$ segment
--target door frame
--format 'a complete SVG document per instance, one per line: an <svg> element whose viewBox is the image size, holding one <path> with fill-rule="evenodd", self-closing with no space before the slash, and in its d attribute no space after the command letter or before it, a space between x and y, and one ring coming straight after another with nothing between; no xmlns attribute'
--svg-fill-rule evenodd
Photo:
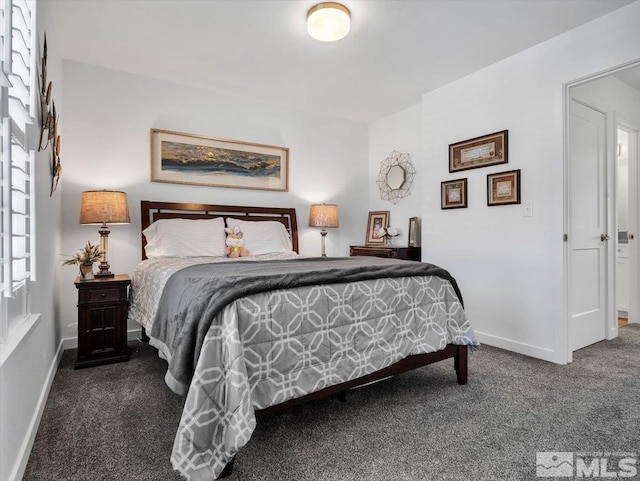
<svg viewBox="0 0 640 481"><path fill-rule="evenodd" d="M571 174L569 158L569 130L571 98L571 89L581 84L602 78L631 67L640 66L640 60L635 60L563 84L563 224L563 274L564 278L563 287L564 321L560 323L558 331L559 352L565 352L565 362L572 362L574 353L571 349L569 328L571 315L571 263L570 256L572 241L570 234L571 219L570 201L572 192L570 188ZM607 316L606 323L606 340L617 338L618 331L615 298L616 276L616 247L617 241L607 243L607 285L605 299ZM615 211L616 178L614 174L615 162L610 161L615 158L615 144L607 142L606 150L607 164L606 174L607 178L607 225L609 234L617 231ZM610 139L607 113L605 111L607 140Z"/></svg>
<svg viewBox="0 0 640 481"><path fill-rule="evenodd" d="M640 126L618 113L614 114L614 122L615 144L619 144L617 133L619 129L634 135L629 137L633 144L633 151L635 158L629 157L629 180L633 179L634 185L630 185L628 191L634 197L629 199L629 224L628 228L636 237L633 243L629 244L629 263L630 269L629 288L630 294L638 291L640 284L640 194L638 190L640 186ZM638 297L629 295L628 317L629 323L640 323L640 303ZM614 304L614 314L617 319L617 298ZM618 162L615 162L615 174L617 180L618 172ZM617 204L618 193L616 181L615 199ZM616 232L618 227L616 221ZM617 297L617 289L615 293Z"/></svg>

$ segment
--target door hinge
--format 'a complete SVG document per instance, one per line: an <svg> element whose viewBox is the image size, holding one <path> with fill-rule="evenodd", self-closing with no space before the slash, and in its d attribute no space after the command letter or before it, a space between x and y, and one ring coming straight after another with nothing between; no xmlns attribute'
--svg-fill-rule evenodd
<svg viewBox="0 0 640 481"><path fill-rule="evenodd" d="M563 234L563 242L568 242L568 234Z"/></svg>

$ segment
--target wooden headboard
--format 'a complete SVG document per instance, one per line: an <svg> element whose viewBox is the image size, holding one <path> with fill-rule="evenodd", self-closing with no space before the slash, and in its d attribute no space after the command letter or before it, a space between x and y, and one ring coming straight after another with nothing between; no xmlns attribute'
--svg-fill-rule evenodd
<svg viewBox="0 0 640 481"><path fill-rule="evenodd" d="M294 252L299 252L296 214L294 208L281 208L259 207L217 205L208 204L163 202L155 201L141 201L141 230L143 231L154 222L160 219L180 218L189 219L204 219L220 217L229 217L252 221L274 221L281 222L290 234ZM141 234L142 246L142 260L146 259L145 251L146 239Z"/></svg>

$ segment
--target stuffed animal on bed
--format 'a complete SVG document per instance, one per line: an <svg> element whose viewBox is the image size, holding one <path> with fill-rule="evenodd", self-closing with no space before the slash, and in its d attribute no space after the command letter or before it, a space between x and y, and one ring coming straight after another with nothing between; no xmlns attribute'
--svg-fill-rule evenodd
<svg viewBox="0 0 640 481"><path fill-rule="evenodd" d="M250 253L244 246L244 242L243 235L238 226L234 226L232 229L228 228L225 228L225 232L227 233L226 242L225 255L230 258L232 258L248 256Z"/></svg>

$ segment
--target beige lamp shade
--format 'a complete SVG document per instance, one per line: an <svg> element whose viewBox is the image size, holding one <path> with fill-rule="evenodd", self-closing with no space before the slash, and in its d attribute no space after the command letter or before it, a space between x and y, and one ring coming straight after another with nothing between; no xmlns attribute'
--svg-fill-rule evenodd
<svg viewBox="0 0 640 481"><path fill-rule="evenodd" d="M126 224L130 223L130 217L126 193L118 191L112 191L102 190L100 191L86 191L82 193L80 215L80 224Z"/></svg>
<svg viewBox="0 0 640 481"><path fill-rule="evenodd" d="M334 204L315 204L310 206L309 221L309 227L334 228L339 227L339 219L338 206Z"/></svg>

